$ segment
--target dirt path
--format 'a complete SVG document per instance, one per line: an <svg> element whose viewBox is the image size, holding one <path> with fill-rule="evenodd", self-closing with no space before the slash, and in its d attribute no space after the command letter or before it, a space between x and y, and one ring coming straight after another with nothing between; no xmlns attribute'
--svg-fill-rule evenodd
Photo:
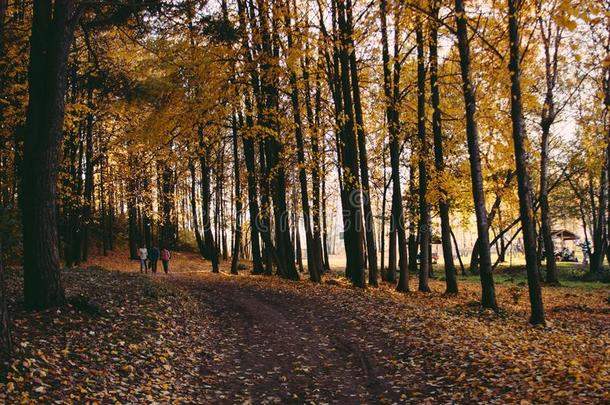
<svg viewBox="0 0 610 405"><path fill-rule="evenodd" d="M502 312L480 311L478 283L461 282L459 296L443 295L444 282L432 279L433 292L400 294L389 284L363 290L351 287L345 279L331 279L321 284L289 281L274 277L214 274L197 260L189 267L185 259L181 266L173 265L171 274L143 275L112 271L96 267L65 270L62 275L68 297L85 298L53 311L29 312L16 300L21 296L23 275L15 268L8 273L9 304L14 316L15 355L10 364L5 363L5 381L0 380L0 403L34 402L39 403L89 402L106 403L300 404L553 403L610 403L610 314L607 301L608 289L544 288L546 311L552 323L547 328L531 327L526 321L529 310L526 287L498 284L497 290ZM100 304L102 312L92 312Z"/></svg>
<svg viewBox="0 0 610 405"><path fill-rule="evenodd" d="M430 294L419 293L399 294L390 285L362 291L336 280L332 284L313 285L305 281L294 283L274 277L214 275L207 271L172 275L164 280L178 287L194 298L211 332L206 342L198 344L209 348L201 358L199 372L202 403L280 403L389 404L518 402L522 399L538 402L570 403L567 398L587 398L589 403L607 403L608 362L607 355L607 317L602 294L587 292L569 295L563 290L545 290L554 298L547 298L548 312L553 314L554 325L549 328L533 328L526 323L527 305L508 307L513 290L501 287L497 290L506 310L498 314L479 309L477 286L462 283L460 296L443 296L443 282L434 282L435 292ZM587 303L587 312L554 311L564 306L565 297ZM578 384L569 383L575 376L587 376ZM577 322L586 315L588 322Z"/></svg>
<svg viewBox="0 0 610 405"><path fill-rule="evenodd" d="M217 339L217 352L206 356L200 371L216 382L212 388L216 397L221 401L229 403L247 401L255 403L302 403L306 401L334 403L376 403L385 390L382 382L377 377L374 359L359 350L353 337L363 333L350 324L340 308L322 307L320 301L308 300L284 290L262 289L253 284L238 283L228 277L177 275L171 278L175 284L189 291L215 317L220 335Z"/></svg>

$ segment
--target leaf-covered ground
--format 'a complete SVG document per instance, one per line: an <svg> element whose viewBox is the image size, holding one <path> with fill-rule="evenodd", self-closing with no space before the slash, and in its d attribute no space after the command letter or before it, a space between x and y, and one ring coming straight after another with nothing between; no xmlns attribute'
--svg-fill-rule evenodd
<svg viewBox="0 0 610 405"><path fill-rule="evenodd" d="M18 298L21 294L20 272L10 272L9 277L9 288L15 298L10 302L14 317L13 333L15 356L4 371L0 388L0 402L15 403L83 403L87 401L102 403L126 402L145 403L154 400L163 403L174 402L195 402L204 387L199 370L200 360L211 344L206 338L210 336L209 325L205 318L207 312L201 311L197 302L169 283L164 283L138 275L92 267L82 270L67 270L63 274L67 294L73 302L66 307L39 313L24 312Z"/></svg>
<svg viewBox="0 0 610 405"><path fill-rule="evenodd" d="M463 281L459 297L443 297L443 283L432 281L432 294L398 294L389 285L364 291L352 289L342 278L320 285L259 276L211 274L205 262L177 254L170 276L143 276L94 268L64 272L69 296L86 295L103 308L100 314L74 300L75 304L51 313L33 314L19 310L19 303L14 303L16 352L0 391L7 402L83 402L87 400L100 402L261 403L504 403L508 402L607 403L610 399L610 309L608 289L544 288L545 302L550 326L542 329L527 325L527 287L498 285L498 294L503 310L500 314L479 311L477 283ZM136 268L134 263L103 263L112 268ZM11 289L19 288L14 273L11 278Z"/></svg>

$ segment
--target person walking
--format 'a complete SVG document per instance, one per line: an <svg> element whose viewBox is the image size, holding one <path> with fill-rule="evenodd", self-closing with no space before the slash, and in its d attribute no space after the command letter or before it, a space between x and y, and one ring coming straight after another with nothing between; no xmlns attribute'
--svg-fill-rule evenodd
<svg viewBox="0 0 610 405"><path fill-rule="evenodd" d="M148 267L147 265L148 253L146 246L142 245L139 249L138 251L138 255L140 260L140 272L143 273L147 273Z"/></svg>
<svg viewBox="0 0 610 405"><path fill-rule="evenodd" d="M170 251L165 248L163 248L160 253L160 257L163 265L163 269L165 274L168 274L169 268L169 261L171 257Z"/></svg>
<svg viewBox="0 0 610 405"><path fill-rule="evenodd" d="M156 274L157 270L157 266L158 260L160 256L160 251L158 247L154 246L153 246L149 254L149 263L152 274Z"/></svg>

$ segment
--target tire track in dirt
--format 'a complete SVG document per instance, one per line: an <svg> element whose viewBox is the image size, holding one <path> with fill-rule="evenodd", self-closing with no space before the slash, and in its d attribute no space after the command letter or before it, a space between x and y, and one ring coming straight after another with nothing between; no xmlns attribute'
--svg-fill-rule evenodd
<svg viewBox="0 0 610 405"><path fill-rule="evenodd" d="M375 403L384 389L382 382L376 378L375 361L359 349L351 337L359 333L341 312L341 308L322 308L320 304L283 290L265 289L224 276L208 276L179 275L171 278L173 282L186 290L200 302L203 310L209 311L215 320L219 335L216 342L218 351L203 358L202 372L208 376L210 381L217 381L210 387L220 403L250 402L255 403L303 403L307 401L347 404L352 403Z"/></svg>

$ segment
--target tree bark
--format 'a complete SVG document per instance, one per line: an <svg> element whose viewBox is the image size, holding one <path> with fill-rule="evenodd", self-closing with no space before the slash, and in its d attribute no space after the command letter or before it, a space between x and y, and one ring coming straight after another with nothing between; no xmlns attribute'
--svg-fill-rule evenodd
<svg viewBox="0 0 610 405"><path fill-rule="evenodd" d="M204 256L212 262L212 270L215 274L219 272L219 262L218 251L215 243L211 225L210 210L211 201L210 188L210 170L207 157L207 149L203 139L203 128L198 128L200 152L199 156L201 176L201 189L202 211L201 215L203 231L203 241L205 248L205 254Z"/></svg>
<svg viewBox="0 0 610 405"><path fill-rule="evenodd" d="M246 92L244 99L246 111L246 122L247 132L242 134L242 138L245 162L248 175L248 200L250 219L251 242L253 266L252 274L262 274L264 273L259 236L260 230L259 228L260 224L258 198L255 161L255 149L253 107L249 92ZM260 100L260 81L257 69L253 62L252 52L247 33L247 14L245 2L242 0L237 1L238 6L239 20L240 24L243 28L242 35L242 44L247 61L250 66L250 80L256 100ZM260 102L257 101L257 106L260 110ZM250 20L253 25L256 20Z"/></svg>
<svg viewBox="0 0 610 405"><path fill-rule="evenodd" d="M7 304L7 295L5 278L4 257L1 240L0 242L0 361L4 362L8 362L13 350L11 330L10 317Z"/></svg>
<svg viewBox="0 0 610 405"><path fill-rule="evenodd" d="M454 234L451 228L450 229L450 235L453 241L455 248L457 256L460 266L462 275L466 275L465 267L462 261L460 253L458 244Z"/></svg>
<svg viewBox="0 0 610 405"><path fill-rule="evenodd" d="M387 281L391 283L396 283L397 265L397 233L395 221L394 209L394 201L392 201L390 215L390 227L388 235L389 243L388 262L387 277Z"/></svg>
<svg viewBox="0 0 610 405"><path fill-rule="evenodd" d="M386 0L380 0L380 11L382 42L382 57L384 77L384 93L386 100L386 118L388 125L391 173L392 181L392 197L390 231L390 247L388 277L389 281L395 281L396 265L396 251L400 256L400 264L399 281L397 287L399 291L409 291L408 279L409 281L408 265L407 242L402 202L402 194L400 180L400 153L399 149L400 119L397 107L400 85L400 64L398 52L398 40L399 36L398 21L398 11L395 17L395 38L393 64L393 72L391 72L387 32L387 5ZM398 237L398 245L396 245L396 237Z"/></svg>
<svg viewBox="0 0 610 405"><path fill-rule="evenodd" d="M353 286L365 288L364 259L364 253L362 229L362 215L360 202L358 152L357 141L354 126L354 117L350 78L349 50L350 46L348 38L352 37L351 32L346 20L346 9L345 0L336 0L338 23L340 33L341 45L339 49L339 56L341 80L341 87L343 99L343 119L345 123L341 133L343 165L343 188L344 188L347 220L344 226L344 232L346 243L349 271Z"/></svg>
<svg viewBox="0 0 610 405"><path fill-rule="evenodd" d="M279 16L275 3L272 20L273 32L269 29L267 0L258 0L263 58L261 80L261 89L265 99L265 110L260 124L273 136L267 136L265 140L265 153L267 168L267 173L270 177L270 192L273 202L274 223L277 255L281 263L279 270L282 277L298 280L299 276L295 264L294 250L290 237L290 229L286 198L286 183L285 168L280 158L283 148L279 139L280 134L279 127L279 94L277 76L274 72L279 63L279 41L277 27Z"/></svg>
<svg viewBox="0 0 610 405"><path fill-rule="evenodd" d="M313 234L314 244L314 248L318 250L321 257L321 263L320 272L324 274L324 271L329 269L327 247L322 248L323 242L326 244L325 201L325 181L324 158L324 137L321 128L321 118L322 104L319 75L316 73L315 107L314 122L314 130L311 136L311 145L313 166L312 173L313 201L313 223L314 229ZM319 185L322 181L322 187Z"/></svg>
<svg viewBox="0 0 610 405"><path fill-rule="evenodd" d="M509 67L511 80L511 110L512 130L515 152L515 156L517 171L519 202L524 244L531 311L530 323L535 324L541 324L545 323L537 260L532 196L532 192L527 165L527 154L525 144L525 129L523 121L523 115L520 79L520 42L517 12L521 5L521 0L508 0L509 23L510 57Z"/></svg>
<svg viewBox="0 0 610 405"><path fill-rule="evenodd" d="M320 87L320 81L318 72L315 73L315 87L314 104L312 107L311 94L310 73L309 38L307 38L303 68L303 78L305 86L305 105L310 129L311 157L312 198L313 240L313 255L317 263L320 276L325 270L325 260L324 251L322 247L321 214L320 177L323 172L321 166L321 158L320 143L324 141L321 132L321 119L320 117L322 106Z"/></svg>
<svg viewBox="0 0 610 405"><path fill-rule="evenodd" d="M137 180L133 178L134 174L132 170L132 178L127 180L127 195L128 217L128 231L129 255L130 259L134 260L138 259L138 253L137 253L140 242L140 236L137 218ZM135 164L132 158L130 158L130 166L133 170Z"/></svg>
<svg viewBox="0 0 610 405"><path fill-rule="evenodd" d="M427 154L428 148L426 137L426 113L425 109L426 103L426 96L425 92L426 82L426 74L424 48L424 35L420 24L416 30L417 52L417 86L418 90L417 99L418 123L418 162L419 184L419 233L421 258L420 258L419 281L418 290L424 292L430 292L429 281L429 277L431 268L430 261L431 223L429 207L427 200L427 189L428 185L427 162L428 158Z"/></svg>
<svg viewBox="0 0 610 405"><path fill-rule="evenodd" d="M28 103L23 155L20 203L22 212L24 273L24 299L26 308L40 310L64 304L65 298L60 272L57 227L57 180L60 149L64 135L63 131L68 53L80 15L75 14L75 2L70 0L53 2L34 1L28 75Z"/></svg>
<svg viewBox="0 0 610 405"><path fill-rule="evenodd" d="M82 244L81 248L83 261L87 261L91 242L90 239L90 231L92 220L93 212L94 177L93 139L93 114L88 112L85 127L85 158L86 162L85 167L84 194L84 201L82 222L81 229L82 234L81 239ZM92 99L93 91L89 83L87 93L87 101L91 109L92 106Z"/></svg>
<svg viewBox="0 0 610 405"><path fill-rule="evenodd" d="M240 166L238 149L238 124L236 115L233 112L232 117L233 147L234 173L235 207L235 234L231 265L231 274L238 275L238 268L239 250L241 242L241 235L242 231L241 226L241 213L242 209L241 194ZM243 119L240 119L240 125Z"/></svg>
<svg viewBox="0 0 610 405"><path fill-rule="evenodd" d="M167 160L159 162L161 178L161 194L160 198L161 206L161 225L159 242L160 248L171 249L175 245L176 237L176 225L174 221L174 210L175 188L173 170Z"/></svg>
<svg viewBox="0 0 610 405"><path fill-rule="evenodd" d="M189 168L191 179L191 189L190 187L191 195L190 201L191 203L191 210L192 220L196 241L198 249L202 257L206 257L205 250L203 241L199 227L197 210L196 193L196 170L194 162L191 159L189 162Z"/></svg>
<svg viewBox="0 0 610 405"><path fill-rule="evenodd" d="M478 273L479 259L479 239L477 238L473 247L470 263L470 271L473 275ZM502 194L497 194L495 198L494 202L488 214L487 219L488 226L491 226L495 218L496 214L500 212L500 208L502 201ZM506 176L504 181L503 190L509 189L515 174L514 170L509 170ZM490 247L495 243L492 240Z"/></svg>
<svg viewBox="0 0 610 405"><path fill-rule="evenodd" d="M325 272L330 270L329 256L328 249L328 230L327 221L326 198L326 176L323 174L322 179L321 207L322 225L322 243L323 247L324 267ZM325 171L323 168L323 173L325 173Z"/></svg>
<svg viewBox="0 0 610 405"><path fill-rule="evenodd" d="M485 201L481 164L478 130L476 115L476 98L470 72L470 52L466 16L464 6L464 0L455 0L455 8L457 27L457 32L463 92L466 114L466 127L470 165L474 204L477 221L477 230L480 246L479 250L480 262L480 275L482 290L482 307L496 310L498 308L495 293L495 289L491 267L491 259L489 243L488 222Z"/></svg>
<svg viewBox="0 0 610 405"><path fill-rule="evenodd" d="M332 42L333 56L331 64L328 54L325 55L328 68L328 84L332 94L334 103L335 144L337 153L337 175L339 186L339 194L342 208L342 217L344 228L344 247L346 254L345 277L351 280L351 271L352 267L351 262L353 255L351 252L350 240L345 237L345 230L349 221L349 214L347 196L344 185L345 181L344 177L344 153L342 140L344 136L346 125L344 118L344 107L343 92L341 82L341 72L339 58L340 49L338 28L337 27L337 12L336 1L331 1L331 10L333 25L333 35ZM323 17L320 21L321 26L324 32Z"/></svg>
<svg viewBox="0 0 610 405"><path fill-rule="evenodd" d="M301 191L301 200L305 232L307 255L307 266L310 280L314 282L321 282L320 275L322 271L322 260L320 251L314 242L312 221L307 180L303 134L303 124L301 114L301 109L296 72L290 66L289 80L291 89L291 98L297 153L297 161L299 165L298 174ZM296 49L291 32L291 21L290 12L288 9L288 2L286 2L285 24L287 28L287 32L288 50ZM298 228L298 223L294 223L296 228L300 246L300 236ZM302 259L300 265L302 270Z"/></svg>
<svg viewBox="0 0 610 405"><path fill-rule="evenodd" d="M256 181L255 154L255 144L250 134L243 133L242 138L245 164L246 163L248 187L248 198L250 219L251 242L253 266L253 274L263 274L264 270L261 254L259 235L259 214L258 197ZM253 127L253 120L251 114L246 110L246 126L250 131Z"/></svg>
<svg viewBox="0 0 610 405"><path fill-rule="evenodd" d="M380 242L380 251L381 263L380 267L381 277L383 281L389 281L389 277L387 269L385 265L385 243L386 215L387 197L387 193L388 185L386 175L386 158L385 147L382 151L383 169L383 187L382 202L381 219Z"/></svg>
<svg viewBox="0 0 610 405"><path fill-rule="evenodd" d="M606 212L610 212L610 208L606 206L610 200L608 197L608 171L610 168L610 143L606 148L604 162L600 176L600 185L598 201L598 209L596 213L591 182L590 188L592 212L593 234L593 251L590 255L589 273L592 274L598 273L602 268L604 253L607 248L607 238L605 230L607 223ZM610 67L605 66L603 73L604 105L606 112L610 111ZM610 53L610 27L608 27L608 36L605 47L606 55ZM610 141L610 125L606 125L606 141Z"/></svg>
<svg viewBox="0 0 610 405"><path fill-rule="evenodd" d="M430 30L429 57L430 62L429 67L429 71L431 94L431 102L433 110L432 119L432 125L434 140L434 148L435 168L438 176L443 180L445 167L443 147L442 124L442 119L440 107L440 96L438 78L438 25L439 1L432 0L431 14L432 18ZM453 256L449 214L449 206L446 193L441 184L441 198L439 202L439 212L441 223L441 239L445 272L446 288L445 294L458 294L458 289L455 266L453 260Z"/></svg>
<svg viewBox="0 0 610 405"><path fill-rule="evenodd" d="M364 228L369 275L369 285L374 286L378 286L377 248L375 240L374 221L371 205L368 162L368 158L366 146L366 138L360 92L358 69L353 36L353 27L352 4L351 0L346 0L346 11L347 41L349 45L349 53L350 71L356 127L362 196L362 206L364 217Z"/></svg>
<svg viewBox="0 0 610 405"><path fill-rule="evenodd" d="M557 29L555 37L554 52L551 54L551 41L550 22L548 27L548 31L545 29L542 17L539 17L539 22L545 58L545 81L546 85L545 100L541 113L540 121L541 133L540 180L539 200L540 208L541 232L545 250L546 268L546 283L557 285L559 284L552 234L549 203L548 198L548 162L550 129L555 120L557 113L555 106L554 93L554 89L556 84L557 74L558 53L562 35L562 29Z"/></svg>

